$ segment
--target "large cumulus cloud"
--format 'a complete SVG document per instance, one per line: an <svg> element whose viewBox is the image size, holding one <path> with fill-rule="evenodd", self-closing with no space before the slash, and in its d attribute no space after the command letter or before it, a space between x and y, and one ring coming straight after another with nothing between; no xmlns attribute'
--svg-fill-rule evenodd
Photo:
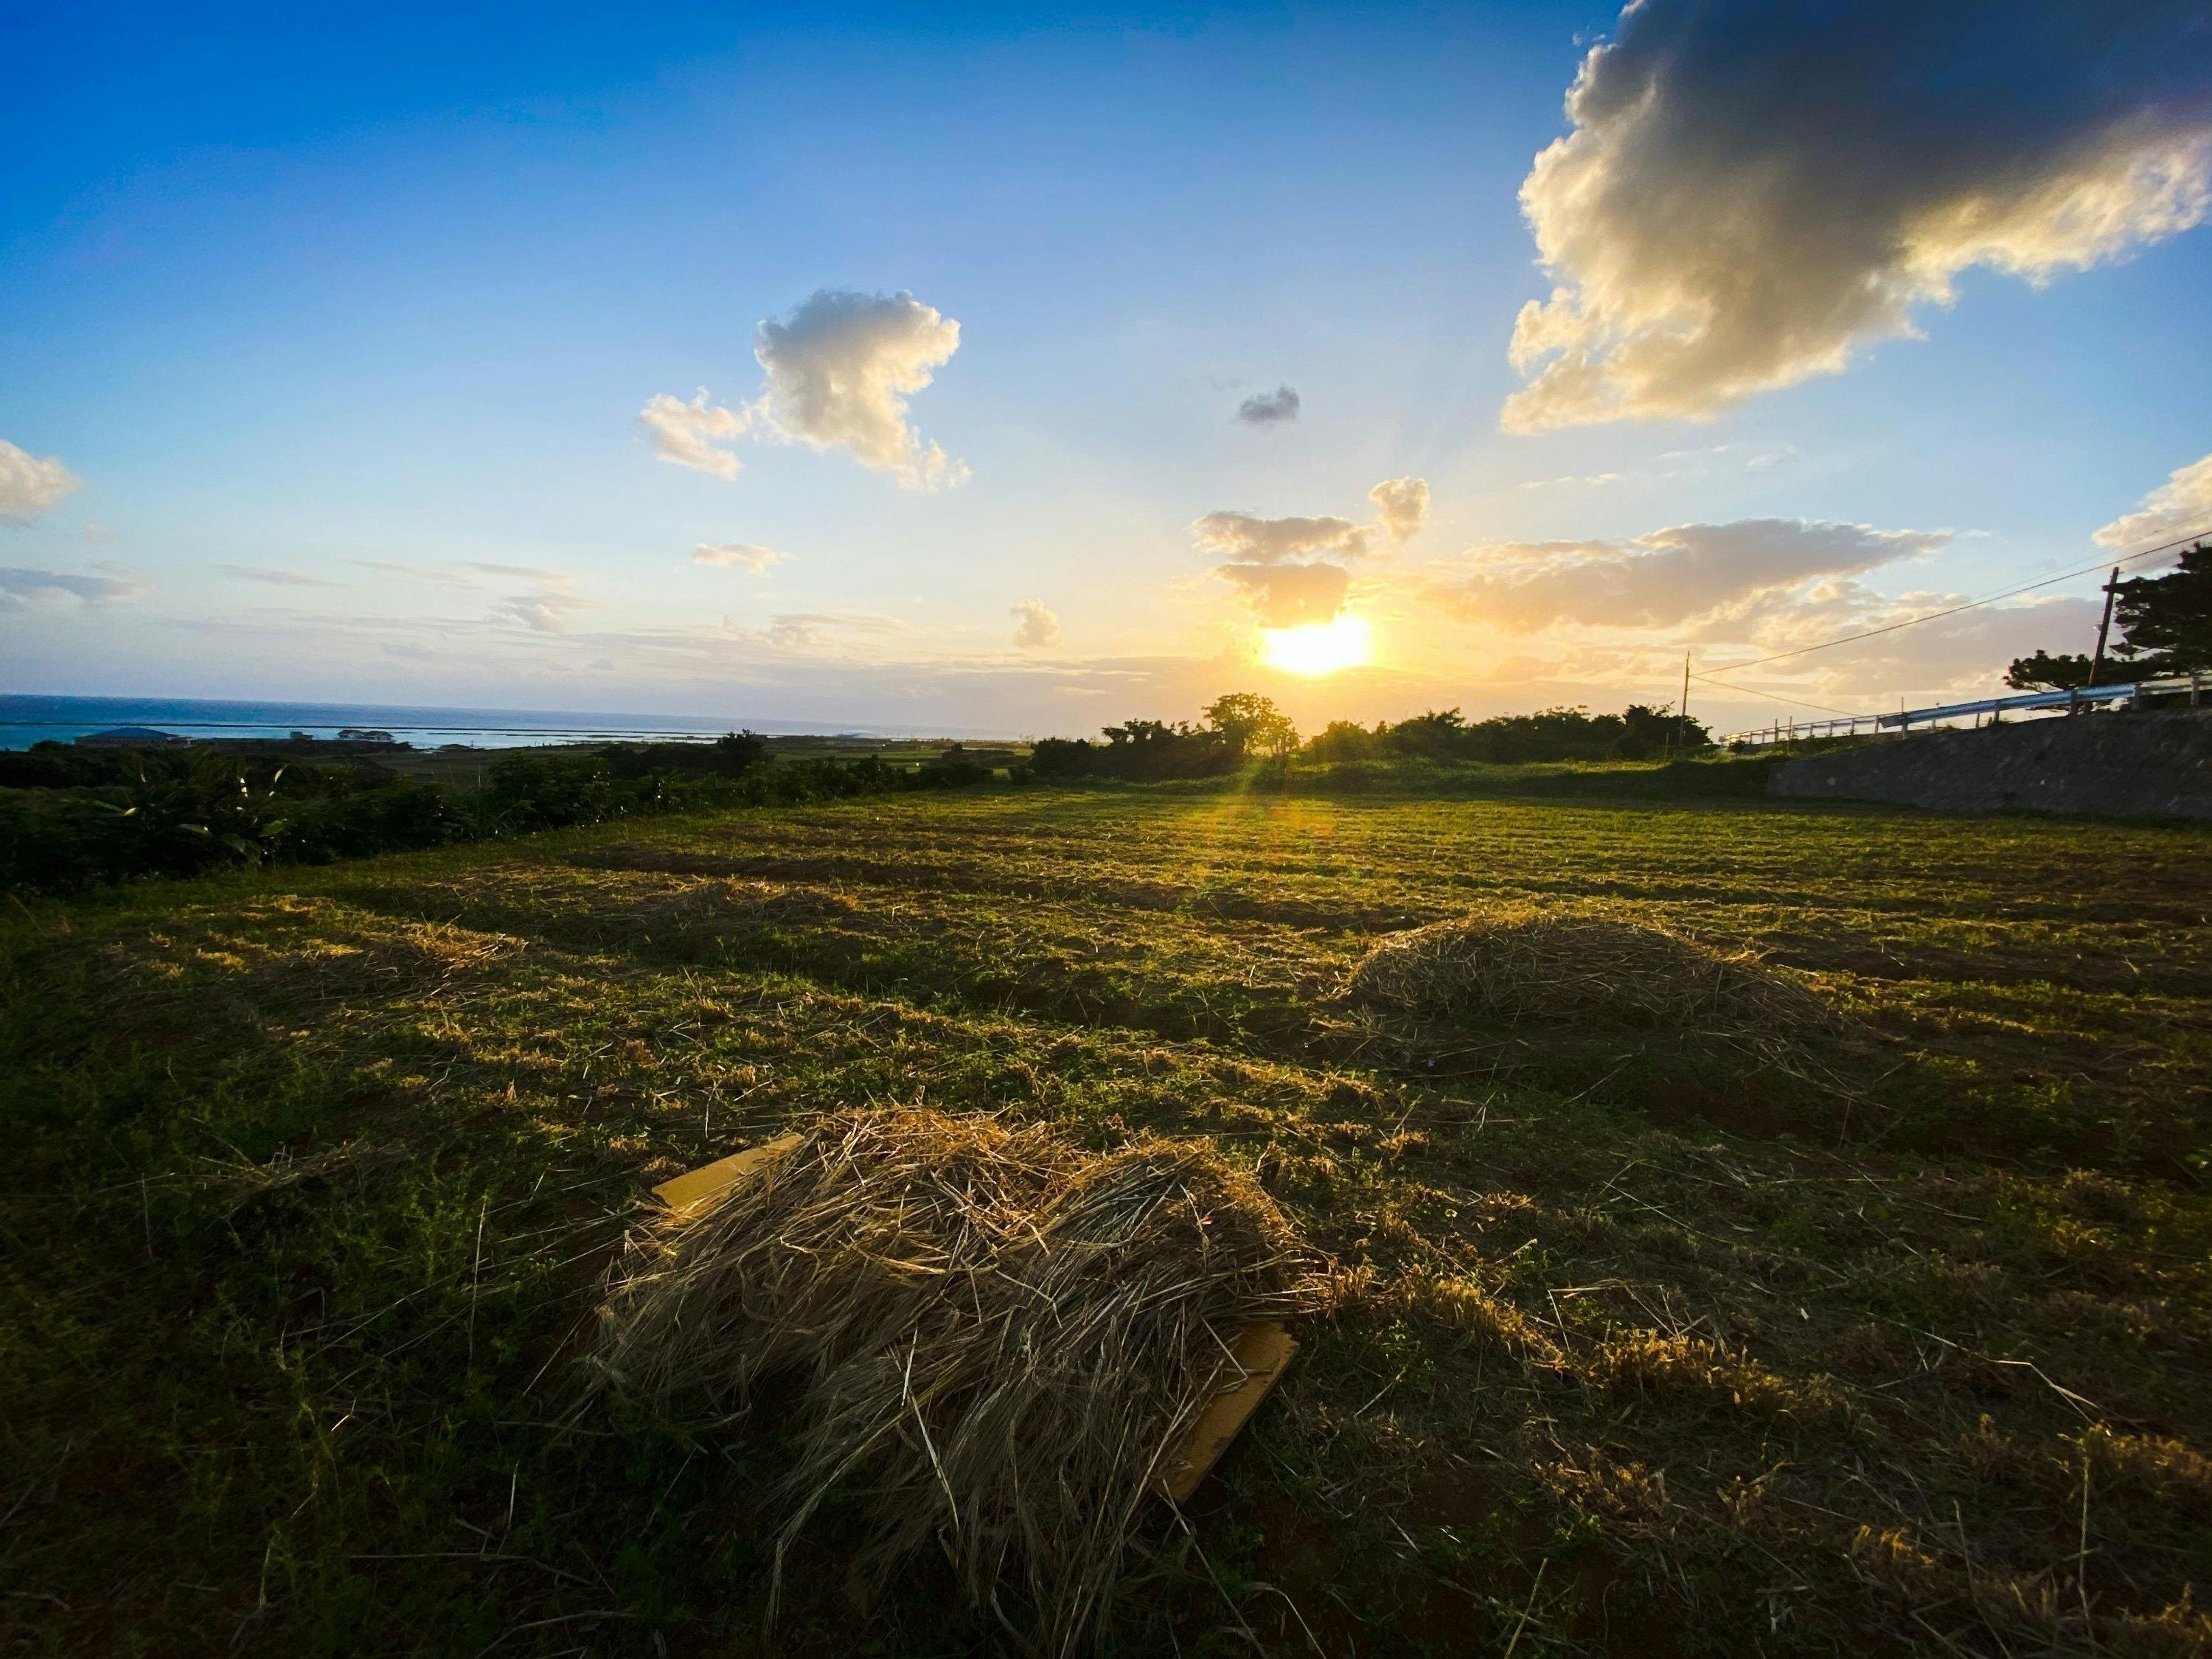
<svg viewBox="0 0 2212 1659"><path fill-rule="evenodd" d="M906 292L887 295L823 289L808 298L786 320L763 319L755 332L754 355L765 376L759 397L739 410L713 405L703 391L689 404L665 392L652 398L640 416L661 459L730 478L740 465L726 444L746 434L822 449L843 447L865 465L890 473L904 488L931 491L965 483L969 471L934 442L925 441L908 419L908 398L928 386L960 344L960 325Z"/></svg>
<svg viewBox="0 0 2212 1659"><path fill-rule="evenodd" d="M1750 395L1841 369L1863 342L1912 332L1915 307L1950 301L1958 274L1982 264L2035 280L2100 263L2197 224L2212 196L2212 25L2200 0L1845 0L1809 6L1763 0L1638 0L1585 59L1566 102L1573 131L1540 153L1521 194L1542 264L1558 286L1519 314L1510 356L1534 380L1505 403L1502 425L1519 432L1634 417L1705 417Z"/></svg>
<svg viewBox="0 0 2212 1659"><path fill-rule="evenodd" d="M1896 560L1933 551L1952 539L1948 532L1885 531L1858 524L1757 519L1725 524L1688 524L1655 531L1627 540L1502 544L1475 550L1458 570L1437 586L1436 596L1457 614L1524 634L1565 623L1622 628L1665 628L1800 587L1817 579L1849 577Z"/></svg>

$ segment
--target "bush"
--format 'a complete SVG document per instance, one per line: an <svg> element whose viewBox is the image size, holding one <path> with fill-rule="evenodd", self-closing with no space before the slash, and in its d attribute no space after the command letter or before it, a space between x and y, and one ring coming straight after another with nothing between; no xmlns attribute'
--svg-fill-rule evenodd
<svg viewBox="0 0 2212 1659"><path fill-rule="evenodd" d="M55 744L16 757L4 775L33 786L0 792L0 890L58 893L146 877L184 877L262 860L313 863L580 825L619 817L738 806L805 804L922 786L951 787L988 780L990 770L951 752L919 778L875 759L764 764L764 741L750 733L733 733L713 745L653 744L616 754L510 754L493 761L485 790L456 797L440 786L395 777L377 768L278 766L194 750L78 752Z"/></svg>

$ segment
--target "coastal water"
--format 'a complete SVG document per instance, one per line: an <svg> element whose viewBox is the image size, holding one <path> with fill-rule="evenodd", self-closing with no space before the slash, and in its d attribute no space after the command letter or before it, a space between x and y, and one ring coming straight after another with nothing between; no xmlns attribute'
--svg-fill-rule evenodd
<svg viewBox="0 0 2212 1659"><path fill-rule="evenodd" d="M461 743L475 747L502 747L617 738L710 738L742 726L774 735L842 735L848 728L720 717L359 704L0 695L0 749L22 749L45 738L64 742L121 726L146 727L184 738L284 738L295 732L331 738L347 727L375 729L421 749ZM914 727L879 726L851 734L874 737L963 736L970 734Z"/></svg>

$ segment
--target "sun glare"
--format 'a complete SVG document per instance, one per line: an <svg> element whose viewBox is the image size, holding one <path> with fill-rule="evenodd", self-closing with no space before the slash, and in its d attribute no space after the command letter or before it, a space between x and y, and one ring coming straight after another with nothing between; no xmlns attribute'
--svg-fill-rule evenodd
<svg viewBox="0 0 2212 1659"><path fill-rule="evenodd" d="M1370 629L1364 619L1343 615L1332 622L1282 629L1262 629L1263 659L1269 665L1302 675L1319 677L1370 660Z"/></svg>

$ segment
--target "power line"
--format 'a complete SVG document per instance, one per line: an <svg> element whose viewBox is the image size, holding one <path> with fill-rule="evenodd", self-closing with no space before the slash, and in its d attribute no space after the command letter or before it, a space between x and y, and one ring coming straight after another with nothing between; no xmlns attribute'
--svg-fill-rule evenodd
<svg viewBox="0 0 2212 1659"><path fill-rule="evenodd" d="M1728 673L1898 631L1915 625L1971 611L2049 586L2106 570L2109 561L2101 559L2094 564L1936 611L1815 644L1724 666L1718 672ZM2158 555L2212 536L2212 524L2169 543L2111 559L2110 565L2123 565Z"/></svg>
<svg viewBox="0 0 2212 1659"><path fill-rule="evenodd" d="M1852 717L1854 712L1732 684L1715 679L1706 674L1694 673L1690 677L1706 684L1767 701L1788 704L1848 718Z"/></svg>

